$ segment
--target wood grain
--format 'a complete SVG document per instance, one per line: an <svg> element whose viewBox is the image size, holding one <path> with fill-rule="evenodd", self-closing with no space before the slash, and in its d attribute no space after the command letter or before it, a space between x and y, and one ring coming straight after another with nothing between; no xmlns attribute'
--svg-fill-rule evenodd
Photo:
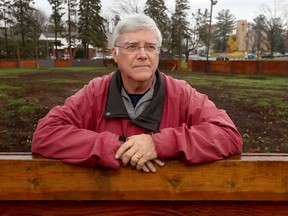
<svg viewBox="0 0 288 216"><path fill-rule="evenodd" d="M130 168L122 168L117 171L111 170L84 168L65 164L58 160L53 160L27 154L0 154L0 200L77 200L106 201L110 200L173 201L273 201L288 201L288 154L277 155L253 154L244 155L208 164L187 166L178 161L167 161L164 168L158 168L157 173L153 174L138 172Z"/></svg>
<svg viewBox="0 0 288 216"><path fill-rule="evenodd" d="M40 201L36 202L28 201L6 202L1 201L0 204L0 215L3 216L79 216L106 216L147 215L162 216L160 215L171 216L241 216L287 216L288 205L288 201L284 202L254 202L256 201L250 202L244 201L240 202L234 201L219 201L215 202L209 201L57 201Z"/></svg>

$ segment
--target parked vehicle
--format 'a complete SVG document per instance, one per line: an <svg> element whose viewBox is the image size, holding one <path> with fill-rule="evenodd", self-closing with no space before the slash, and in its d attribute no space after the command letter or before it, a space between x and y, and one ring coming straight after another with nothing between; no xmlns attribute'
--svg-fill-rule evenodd
<svg viewBox="0 0 288 216"><path fill-rule="evenodd" d="M106 59L113 59L113 57L110 53L110 55L106 55L105 58Z"/></svg>
<svg viewBox="0 0 288 216"><path fill-rule="evenodd" d="M225 60L223 61L228 60L229 60L229 57L225 54L220 54L217 58L216 56L216 60Z"/></svg>
<svg viewBox="0 0 288 216"><path fill-rule="evenodd" d="M250 60L255 59L257 57L253 54L247 54L247 59Z"/></svg>
<svg viewBox="0 0 288 216"><path fill-rule="evenodd" d="M60 57L61 60L66 60L70 59L70 54L62 54Z"/></svg>
<svg viewBox="0 0 288 216"><path fill-rule="evenodd" d="M277 53L273 53L273 57L279 58L284 57L284 54L283 54L279 52L275 52Z"/></svg>
<svg viewBox="0 0 288 216"><path fill-rule="evenodd" d="M101 56L95 56L91 58L91 60L102 59L104 58Z"/></svg>
<svg viewBox="0 0 288 216"><path fill-rule="evenodd" d="M261 58L273 58L273 55L272 57L270 53L265 53L261 55Z"/></svg>

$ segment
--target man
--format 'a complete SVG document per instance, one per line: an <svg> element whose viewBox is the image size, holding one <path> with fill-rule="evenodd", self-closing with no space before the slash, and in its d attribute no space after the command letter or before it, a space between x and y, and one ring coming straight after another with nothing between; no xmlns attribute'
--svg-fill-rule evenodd
<svg viewBox="0 0 288 216"><path fill-rule="evenodd" d="M142 170L146 172L156 172L155 165L163 166L166 159L178 159L187 164L200 163L205 163L221 159L231 155L241 153L242 145L242 139L235 126L224 110L217 109L207 96L199 93L184 81L176 80L162 73L157 69L162 36L154 21L145 15L137 14L128 16L119 22L113 33L113 42L112 55L119 68L116 72L94 79L86 86L73 96L67 99L64 105L55 107L39 122L32 141L32 152L51 158L56 158L68 163L93 167L98 166L117 169L122 165L129 165L137 170Z"/></svg>

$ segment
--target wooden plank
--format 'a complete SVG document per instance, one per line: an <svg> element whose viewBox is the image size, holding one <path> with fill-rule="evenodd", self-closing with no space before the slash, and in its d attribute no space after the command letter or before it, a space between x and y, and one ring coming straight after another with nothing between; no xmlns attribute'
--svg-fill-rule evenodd
<svg viewBox="0 0 288 216"><path fill-rule="evenodd" d="M185 216L189 215L198 216L253 216L269 216L273 215L278 216L287 216L288 206L288 202L236 202L230 201L216 202L178 201L158 201L154 202L150 201L88 201L40 201L36 202L30 201L3 202L0 202L0 216L21 216L25 215L42 216L92 216L109 216L144 215L151 215L158 216L162 215L169 216Z"/></svg>
<svg viewBox="0 0 288 216"><path fill-rule="evenodd" d="M94 169L75 166L65 164L58 160L53 160L27 154L12 154L2 153L0 156L0 200L107 200L143 200L190 201L274 201L288 201L288 154L273 155L257 154L243 155L212 163L200 165L187 166L178 161L167 161L164 168L159 168L155 174L138 172L128 167L117 171L100 169L98 168Z"/></svg>

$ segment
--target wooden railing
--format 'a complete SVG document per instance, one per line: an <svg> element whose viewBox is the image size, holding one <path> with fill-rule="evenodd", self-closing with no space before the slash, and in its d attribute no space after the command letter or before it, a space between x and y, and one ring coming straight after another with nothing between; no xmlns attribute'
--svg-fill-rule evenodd
<svg viewBox="0 0 288 216"><path fill-rule="evenodd" d="M164 168L158 168L156 174L139 172L127 167L116 171L97 168L93 169L69 165L57 160L48 159L27 153L19 154L0 153L0 215L39 215L43 216L52 215L83 215L87 216L94 215L219 215L268 215L279 216L288 214L288 154L246 154L207 164L188 166L178 161L166 161Z"/></svg>

